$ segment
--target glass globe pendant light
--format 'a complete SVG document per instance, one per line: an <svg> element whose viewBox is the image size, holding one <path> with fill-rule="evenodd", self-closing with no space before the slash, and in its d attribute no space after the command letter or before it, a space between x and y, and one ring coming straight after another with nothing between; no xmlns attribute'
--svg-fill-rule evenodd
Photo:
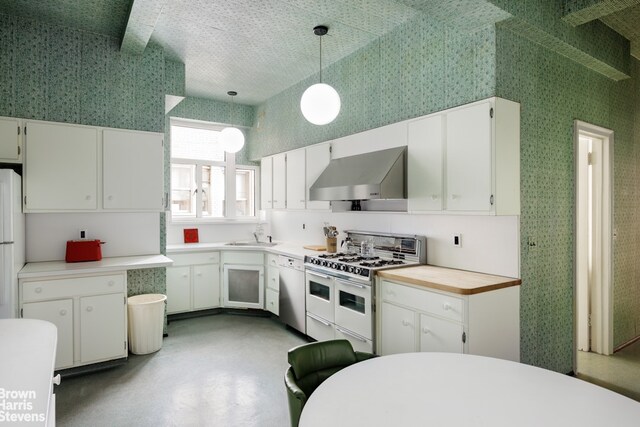
<svg viewBox="0 0 640 427"><path fill-rule="evenodd" d="M301 98L300 103L301 111L306 120L315 125L324 125L330 123L336 118L340 111L341 105L340 97L336 90L331 86L322 82L322 36L326 35L329 27L320 25L313 28L314 34L320 37L320 83L315 84L306 89Z"/></svg>
<svg viewBox="0 0 640 427"><path fill-rule="evenodd" d="M244 146L245 138L243 132L239 129L235 127L226 127L220 132L219 139L225 152L231 153L235 153L241 150ZM226 93L232 97L232 104L234 98L238 93L234 91L230 91Z"/></svg>

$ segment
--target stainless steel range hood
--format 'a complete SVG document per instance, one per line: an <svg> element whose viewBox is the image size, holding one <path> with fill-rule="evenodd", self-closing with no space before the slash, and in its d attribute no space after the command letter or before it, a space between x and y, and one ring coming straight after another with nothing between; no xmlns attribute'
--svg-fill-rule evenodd
<svg viewBox="0 0 640 427"><path fill-rule="evenodd" d="M389 149L330 160L329 164L310 188L310 200L322 200L326 201L349 200L394 199L406 199L406 176L405 172L406 156L406 147L397 147Z"/></svg>

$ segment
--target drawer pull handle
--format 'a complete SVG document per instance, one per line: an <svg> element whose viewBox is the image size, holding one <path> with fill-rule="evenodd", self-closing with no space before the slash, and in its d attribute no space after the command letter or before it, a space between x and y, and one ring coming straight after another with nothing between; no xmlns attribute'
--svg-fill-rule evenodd
<svg viewBox="0 0 640 427"><path fill-rule="evenodd" d="M426 336L426 334L430 334L431 331L426 327L424 327L423 326L422 331Z"/></svg>
<svg viewBox="0 0 640 427"><path fill-rule="evenodd" d="M67 314L67 310L65 309L61 309L63 310L60 310L59 314L62 316L65 316Z"/></svg>
<svg viewBox="0 0 640 427"><path fill-rule="evenodd" d="M93 311L93 307L92 306L88 306L86 309L87 312L91 312Z"/></svg>
<svg viewBox="0 0 640 427"><path fill-rule="evenodd" d="M37 287L35 290L35 292L39 294L40 293L42 292L42 288L41 287Z"/></svg>

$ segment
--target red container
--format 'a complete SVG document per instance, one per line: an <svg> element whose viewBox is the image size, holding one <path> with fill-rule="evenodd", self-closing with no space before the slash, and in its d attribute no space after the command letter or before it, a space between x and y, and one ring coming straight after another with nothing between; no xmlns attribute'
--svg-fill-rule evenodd
<svg viewBox="0 0 640 427"><path fill-rule="evenodd" d="M102 260L101 246L102 242L99 240L71 240L67 241L66 250L66 256L65 258L66 262L74 262L97 261Z"/></svg>

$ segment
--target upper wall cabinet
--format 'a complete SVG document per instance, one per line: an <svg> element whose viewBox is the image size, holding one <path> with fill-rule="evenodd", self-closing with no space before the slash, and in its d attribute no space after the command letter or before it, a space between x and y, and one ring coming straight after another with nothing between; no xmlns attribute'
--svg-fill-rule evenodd
<svg viewBox="0 0 640 427"><path fill-rule="evenodd" d="M310 188L324 170L330 161L331 153L331 146L328 144L316 144L306 148L306 189L307 209L312 209L316 210L325 209L330 209L330 201L311 201L309 198L309 190Z"/></svg>
<svg viewBox="0 0 640 427"><path fill-rule="evenodd" d="M291 151L286 154L286 205L287 209L305 209L306 205L306 197L305 160L306 158L304 149L299 149L297 150Z"/></svg>
<svg viewBox="0 0 640 427"><path fill-rule="evenodd" d="M104 129L103 134L103 209L132 210L144 210L159 211L163 209L164 202L163 157L164 159L163 135L158 133L111 129Z"/></svg>
<svg viewBox="0 0 640 427"><path fill-rule="evenodd" d="M25 121L24 191L24 212L105 211L163 211L164 168L163 134L36 121Z"/></svg>
<svg viewBox="0 0 640 427"><path fill-rule="evenodd" d="M0 117L0 163L22 163L22 131L20 119Z"/></svg>
<svg viewBox="0 0 640 427"><path fill-rule="evenodd" d="M272 185L272 191L273 209L286 209L286 153L282 153L273 156Z"/></svg>
<svg viewBox="0 0 640 427"><path fill-rule="evenodd" d="M93 127L45 122L26 121L25 126L24 203L24 212L53 211L89 211L97 209L98 158L98 144L99 130Z"/></svg>
<svg viewBox="0 0 640 427"><path fill-rule="evenodd" d="M520 117L519 104L499 98L491 98L422 118L408 123L408 176L409 196L408 207L410 211L445 211L451 213L470 213L504 215L520 215L519 171L519 127Z"/></svg>
<svg viewBox="0 0 640 427"><path fill-rule="evenodd" d="M273 159L272 157L266 157L261 159L260 169L261 171L261 210L273 209L273 185L272 181Z"/></svg>

